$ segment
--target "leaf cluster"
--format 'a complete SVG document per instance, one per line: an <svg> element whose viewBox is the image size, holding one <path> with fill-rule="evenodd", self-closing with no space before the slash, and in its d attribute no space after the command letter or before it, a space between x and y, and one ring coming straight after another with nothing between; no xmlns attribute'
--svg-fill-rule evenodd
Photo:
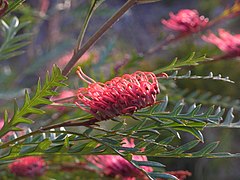
<svg viewBox="0 0 240 180"><path fill-rule="evenodd" d="M20 55L25 52L21 49L24 47L29 44L30 41L29 40L32 35L32 33L18 33L22 30L30 23L28 22L26 22L20 23L18 18L14 16L9 24L3 20L0 21L0 26L2 31L3 41L0 47L0 61L9 59L16 56Z"/></svg>
<svg viewBox="0 0 240 180"><path fill-rule="evenodd" d="M58 93L52 90L54 89L52 88L65 86L67 85L62 82L67 79L61 74L61 70L56 66L54 66L52 70L52 72L51 77L48 72L46 75L45 81L43 86L41 85L41 81L39 78L38 83L34 96L31 98L27 90L26 89L25 94L24 103L23 105L20 109L15 99L14 104L14 112L12 118L11 117L9 121L8 111L5 111L4 120L4 124L0 132L0 137L1 137L10 131L15 131L22 130L16 126L21 123L30 124L31 124L32 120L26 117L27 115L32 114L42 114L45 112L35 106L50 104L52 103L49 99L50 96L57 95Z"/></svg>

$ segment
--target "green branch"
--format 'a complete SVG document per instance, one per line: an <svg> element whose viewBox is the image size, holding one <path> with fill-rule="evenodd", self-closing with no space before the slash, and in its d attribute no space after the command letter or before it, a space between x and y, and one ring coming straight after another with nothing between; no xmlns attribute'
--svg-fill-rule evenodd
<svg viewBox="0 0 240 180"><path fill-rule="evenodd" d="M199 62L206 62L207 60L211 60L210 58L206 58L206 56L205 55L201 57L195 57L195 52L193 52L186 60L178 61L178 58L175 58L171 64L165 67L159 69L153 72L156 74L162 73L164 72L177 70L183 67L188 66L195 66L199 64Z"/></svg>

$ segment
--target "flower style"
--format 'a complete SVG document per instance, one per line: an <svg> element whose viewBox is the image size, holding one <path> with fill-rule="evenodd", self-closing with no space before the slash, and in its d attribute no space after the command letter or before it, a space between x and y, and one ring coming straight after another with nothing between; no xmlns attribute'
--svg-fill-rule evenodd
<svg viewBox="0 0 240 180"><path fill-rule="evenodd" d="M8 1L6 0L0 0L0 17L4 15L4 14L8 8Z"/></svg>
<svg viewBox="0 0 240 180"><path fill-rule="evenodd" d="M204 41L211 43L215 45L222 51L227 54L231 57L233 57L240 56L240 34L233 35L223 29L218 29L218 31L219 37L218 37L211 32L210 32L207 36L203 35L202 38Z"/></svg>
<svg viewBox="0 0 240 180"><path fill-rule="evenodd" d="M17 160L9 165L9 168L11 172L17 176L31 177L42 176L46 169L46 164L44 160L40 157L34 156L28 156L30 157L25 157L17 159Z"/></svg>
<svg viewBox="0 0 240 180"><path fill-rule="evenodd" d="M117 77L105 83L96 82L92 79L83 73L83 72L79 66L77 72L79 77L83 80L88 83L88 88L79 88L77 94L77 100L75 104L82 109L90 113L98 120L106 120L120 115L127 114L131 114L140 109L145 107L150 106L156 103L156 95L160 93L160 91L156 76L153 72L145 72L137 71L132 74L126 74L121 77ZM165 73L164 76L168 76Z"/></svg>
<svg viewBox="0 0 240 180"><path fill-rule="evenodd" d="M209 20L203 16L199 16L199 14L197 10L183 9L176 14L176 15L171 12L169 13L170 19L168 20L163 19L161 22L168 28L173 30L178 31L182 33L195 33L199 31L202 28L206 26Z"/></svg>
<svg viewBox="0 0 240 180"><path fill-rule="evenodd" d="M92 155L87 158L88 161L99 168L105 176L114 177L118 177L124 180L129 180L142 179L146 179L140 170L139 170L122 157L118 155L100 155L94 156ZM133 147L135 146L133 138L132 140L131 138L129 142L127 139L123 139L123 143L126 143L122 146L125 147ZM147 157L142 155L134 155L133 154L132 159L138 161L147 161ZM147 172L151 172L154 170L150 167L140 166Z"/></svg>

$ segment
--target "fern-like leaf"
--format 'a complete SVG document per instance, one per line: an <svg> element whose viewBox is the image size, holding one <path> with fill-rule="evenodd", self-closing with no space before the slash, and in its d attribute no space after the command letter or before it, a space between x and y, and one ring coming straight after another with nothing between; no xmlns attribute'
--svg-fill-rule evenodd
<svg viewBox="0 0 240 180"><path fill-rule="evenodd" d="M194 140L182 145L178 146L169 146L169 148L163 148L163 145L168 145L174 138L167 138L158 142L157 143L157 139L151 141L143 140L139 141L134 148L122 147L118 140L112 136L112 133L106 134L100 134L93 136L92 134L97 133L95 132L87 135L83 133L79 133L67 131L63 128L59 128L61 130L53 129L50 131L43 133L42 132L36 135L30 136L23 141L17 143L11 144L9 151L2 151L5 153L0 156L1 162L7 161L15 158L24 156L33 155L60 154L62 153L83 155L96 154L94 155L103 154L114 154L121 155L129 161L136 166L148 166L157 168L161 168L166 167L162 164L157 162L151 161L141 162L143 161L135 161L128 157L129 154L140 154L153 156L160 157L170 157L177 158L181 157L190 158L197 158L202 157L215 158L221 155L225 157L239 157L239 153L233 154L224 152L222 153L213 153L217 146L218 146L219 142L214 142L206 145L201 148L197 151L191 151L201 142L198 140ZM140 151L141 148L140 143L143 143L144 147L146 147L144 152Z"/></svg>
<svg viewBox="0 0 240 180"><path fill-rule="evenodd" d="M181 67L188 66L195 66L199 64L199 62L203 62L203 61L207 62L205 61L210 60L212 59L206 57L205 55L201 57L195 57L195 53L194 52L185 60L179 61L178 58L175 58L170 65L167 66L159 69L153 72L156 74L157 74L169 71L177 70L181 68Z"/></svg>
<svg viewBox="0 0 240 180"><path fill-rule="evenodd" d="M16 101L14 101L14 113L11 119L9 121L8 118L7 111L5 114L5 119L4 117L5 122L3 127L0 132L0 137L1 137L8 132L11 131L20 130L17 128L16 130L16 126L20 123L25 123L29 124L33 122L25 116L31 114L42 114L45 112L42 110L35 107L38 105L45 104L49 104L52 102L46 97L58 94L56 92L52 90L55 87L65 86L67 85L62 82L67 79L62 74L60 69L56 66L54 66L52 70L52 74L50 77L48 72L43 86L42 87L41 83L40 79L39 79L35 95L31 98L27 90L25 92L25 97L23 106L20 109Z"/></svg>
<svg viewBox="0 0 240 180"><path fill-rule="evenodd" d="M26 22L20 23L18 18L16 17L15 17L11 20L10 24L7 24L5 21L1 20L0 25L2 28L2 29L4 40L0 48L0 61L9 59L10 58L17 56L23 53L24 53L24 51L20 49L28 44L29 44L29 38L30 38L32 34L30 33L18 34L19 31L26 27L29 23L30 22Z"/></svg>
<svg viewBox="0 0 240 180"><path fill-rule="evenodd" d="M214 111L215 110L211 107L207 110L203 111L201 108L201 104L200 103L197 107L194 103L193 105L189 107L185 106L183 101L179 101L175 106L172 111L168 112L164 111L158 111L162 108L156 107L160 105L157 105L146 110L144 110L134 113L139 117L157 118L163 121L167 121L175 122L180 124L184 124L184 121L191 121L205 123L217 123L221 121L222 120L222 116L224 112L224 109L218 108ZM165 102L163 103L168 103L167 100L169 98L165 98ZM162 106L166 109L166 104L164 104L160 106ZM187 110L185 109L184 111L184 108L188 108Z"/></svg>
<svg viewBox="0 0 240 180"><path fill-rule="evenodd" d="M178 71L175 71L174 73L169 76L168 75L168 79L176 79L174 80L179 79L202 79L204 80L209 79L223 81L231 83L234 83L234 81L232 81L228 78L230 77L222 77L222 75L220 74L216 76L213 76L215 75L211 72L210 71L209 75L205 76L192 75L192 72L191 71L187 71L189 72L183 75L178 75ZM163 79L165 79L164 77Z"/></svg>
<svg viewBox="0 0 240 180"><path fill-rule="evenodd" d="M201 107L201 103L197 106L194 104L191 106L184 105L184 101L179 101L171 111L166 110L168 102L167 96L160 105L156 105L150 108L134 113L135 118L144 119L148 120L148 123L146 123L140 127L137 126L136 129L130 129L139 133L139 129L147 131L148 130L155 130L157 131L166 130L170 132L175 136L180 137L179 131L186 132L191 134L201 141L204 142L203 136L201 130L208 124L218 124L223 118L224 109L220 108L221 107L215 108L213 106L207 109Z"/></svg>
<svg viewBox="0 0 240 180"><path fill-rule="evenodd" d="M209 124L208 127L216 127L231 128L240 128L240 120L236 121L235 118L234 114L233 113L234 108L230 108L227 113L225 118L220 123L213 125L214 124Z"/></svg>
<svg viewBox="0 0 240 180"><path fill-rule="evenodd" d="M113 154L121 156L134 166L140 170L150 179L154 180L154 174L150 174L140 167L145 166L153 167L156 169L166 167L162 164L157 162L151 161L140 161L132 160L132 152L136 153L136 152L140 153L140 149L136 148L132 148L122 147L119 141L115 140L112 138L103 137L105 136L103 135L92 136L91 131L89 134L83 133L78 133L66 131L64 128L60 128L60 130L54 129L48 132L37 134L39 135L28 136L24 141L12 144L9 150L0 156L1 163L5 163L9 160L19 157L31 155L55 154L59 154L63 153L84 155L89 154ZM176 176L170 176L173 178ZM164 177L164 175L161 176Z"/></svg>

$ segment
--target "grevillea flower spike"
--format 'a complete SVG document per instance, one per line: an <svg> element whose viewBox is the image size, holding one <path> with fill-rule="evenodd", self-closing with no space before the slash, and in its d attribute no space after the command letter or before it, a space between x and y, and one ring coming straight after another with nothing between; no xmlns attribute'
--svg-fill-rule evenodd
<svg viewBox="0 0 240 180"><path fill-rule="evenodd" d="M195 33L199 31L199 30L207 25L209 20L203 16L199 16L199 14L197 10L183 9L176 14L176 15L171 12L169 13L170 19L168 20L163 19L161 22L164 25L169 29L177 31L181 33Z"/></svg>
<svg viewBox="0 0 240 180"><path fill-rule="evenodd" d="M14 163L9 164L9 168L11 172L17 176L30 177L32 178L43 175L46 169L46 164L44 160L40 157L36 156L28 156L30 157L25 157L16 159Z"/></svg>
<svg viewBox="0 0 240 180"><path fill-rule="evenodd" d="M99 173L109 177L114 177L114 178L118 177L119 179L126 180L144 180L149 179L145 177L143 173L126 160L120 156L118 155L92 155L87 157L87 160L92 164L99 168ZM164 172L164 173L172 175L176 177L180 180L184 180L185 179L192 174L188 171L179 170L181 171L168 171ZM124 143L121 147L135 148L134 139L129 140L125 138L124 138L122 142ZM143 155L133 155L131 160L140 161L148 161L147 156ZM147 173L153 172L153 167L141 166ZM142 152L145 149L141 149ZM161 180L163 179L158 179Z"/></svg>
<svg viewBox="0 0 240 180"><path fill-rule="evenodd" d="M79 88L77 94L77 99L75 104L82 109L90 113L98 120L105 120L110 119L117 116L125 114L131 114L138 110L155 104L156 102L156 97L160 92L160 91L156 75L151 72L147 72L137 71L132 74L126 74L121 77L116 77L106 83L96 82L85 74L83 72L79 66L77 72L79 77L83 80L88 83L88 87L84 88ZM165 73L164 76L168 76Z"/></svg>
<svg viewBox="0 0 240 180"><path fill-rule="evenodd" d="M99 168L100 172L106 176L113 177L119 177L119 178L124 180L147 179L140 170L139 170L122 157L118 155L95 155L97 156L92 155L87 158L88 161L94 165ZM124 143L122 147L127 147L131 148L135 147L134 141L135 140L131 138L129 142L125 137L122 142ZM143 155L134 155L133 154L132 159L136 161L147 161L147 157ZM146 172L152 172L153 170L151 167L141 166Z"/></svg>
<svg viewBox="0 0 240 180"><path fill-rule="evenodd" d="M240 34L233 35L223 29L218 29L218 31L219 37L218 37L214 34L211 32L206 36L207 35L203 35L202 38L204 41L211 43L215 45L229 57L235 57L240 56Z"/></svg>

